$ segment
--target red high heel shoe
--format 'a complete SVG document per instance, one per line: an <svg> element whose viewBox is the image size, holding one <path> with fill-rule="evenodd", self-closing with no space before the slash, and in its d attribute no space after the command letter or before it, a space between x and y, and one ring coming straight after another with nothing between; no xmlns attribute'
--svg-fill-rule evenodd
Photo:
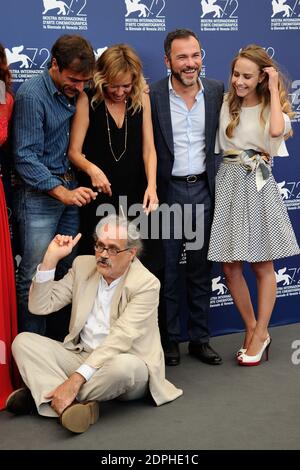
<svg viewBox="0 0 300 470"><path fill-rule="evenodd" d="M264 352L266 353L266 360L268 360L269 356L269 348L272 340L269 335L266 340L265 340L261 349L258 354L254 356L250 356L246 354L242 354L238 357L238 361L239 365L244 366L254 366L259 365L262 359Z"/></svg>

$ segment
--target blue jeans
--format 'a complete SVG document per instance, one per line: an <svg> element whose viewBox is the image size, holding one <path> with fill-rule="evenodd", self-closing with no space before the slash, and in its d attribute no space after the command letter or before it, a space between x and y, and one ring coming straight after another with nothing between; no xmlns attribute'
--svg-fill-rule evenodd
<svg viewBox="0 0 300 470"><path fill-rule="evenodd" d="M15 206L16 218L19 231L21 254L22 258L19 267L17 275L17 285L19 320L19 331L27 331L43 335L46 333L46 317L29 313L28 306L28 295L30 286L38 264L42 261L43 257L50 242L57 233L74 236L78 233L79 225L79 212L77 206L67 206L58 200L50 196L46 193L39 192L26 185L20 187L16 190L15 197ZM56 277L62 277L70 267L77 252L73 251L69 256L60 261L56 271ZM72 182L64 183L68 189L73 189L77 186L77 182Z"/></svg>

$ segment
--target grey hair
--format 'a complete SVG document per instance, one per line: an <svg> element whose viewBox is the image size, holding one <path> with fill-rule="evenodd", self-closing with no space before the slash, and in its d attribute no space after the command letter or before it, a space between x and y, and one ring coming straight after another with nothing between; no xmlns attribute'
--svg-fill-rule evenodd
<svg viewBox="0 0 300 470"><path fill-rule="evenodd" d="M115 214L110 214L100 220L95 229L95 238L96 240L100 237L101 233L106 225L118 227L125 228L127 233L127 248L136 248L137 250L136 256L140 256L143 249L143 245L140 233L137 228L134 222L130 221L124 216L119 216Z"/></svg>

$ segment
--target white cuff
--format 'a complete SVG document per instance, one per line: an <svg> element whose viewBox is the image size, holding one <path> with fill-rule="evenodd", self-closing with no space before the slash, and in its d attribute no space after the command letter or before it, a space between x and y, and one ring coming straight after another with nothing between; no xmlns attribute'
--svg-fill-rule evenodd
<svg viewBox="0 0 300 470"><path fill-rule="evenodd" d="M97 370L97 369L90 366L86 364L82 364L75 372L79 373L80 374L84 377L86 381L89 381L94 374Z"/></svg>
<svg viewBox="0 0 300 470"><path fill-rule="evenodd" d="M40 283L47 282L45 281L53 280L55 276L55 268L51 270L43 271L41 271L39 270L40 264L37 266L37 270L36 274L34 278L35 282Z"/></svg>

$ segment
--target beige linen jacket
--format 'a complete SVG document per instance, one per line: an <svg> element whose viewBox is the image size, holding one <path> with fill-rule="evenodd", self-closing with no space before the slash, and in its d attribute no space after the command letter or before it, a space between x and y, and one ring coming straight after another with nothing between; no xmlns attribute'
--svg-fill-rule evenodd
<svg viewBox="0 0 300 470"><path fill-rule="evenodd" d="M149 386L150 392L157 406L178 398L183 392L165 379L165 366L158 325L157 310L159 298L159 281L142 264L138 259L134 259L116 290L112 301L110 319L110 331L104 342L91 353L85 363L95 368L99 368L107 361L119 354L128 353L135 355L144 361L149 371ZM65 338L63 344L66 349L81 352L83 347L80 342L80 333L94 304L99 284L100 276L96 268L95 258L91 256L78 256L74 261L72 267L62 280L56 281L51 280L43 283L38 283L33 279L29 296L29 312L40 315L46 315L59 310L67 304L72 303L72 310L69 327L69 333Z"/></svg>

